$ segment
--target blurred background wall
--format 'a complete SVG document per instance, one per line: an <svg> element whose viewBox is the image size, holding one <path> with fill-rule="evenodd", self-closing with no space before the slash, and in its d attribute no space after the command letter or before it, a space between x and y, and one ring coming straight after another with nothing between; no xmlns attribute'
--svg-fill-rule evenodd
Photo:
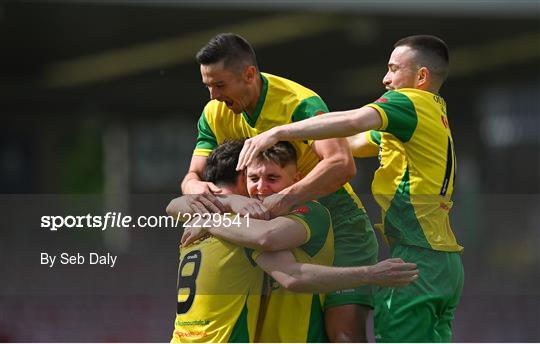
<svg viewBox="0 0 540 344"><path fill-rule="evenodd" d="M0 129L0 174L2 239L0 245L0 341L169 341L175 308L178 231L138 231L50 233L39 228L39 216L68 212L76 214L101 213L111 209L132 214L161 214L169 199L180 193L179 184L188 167L196 136L196 122L209 96L201 81L194 55L215 33L236 32L247 38L255 48L261 70L292 79L318 92L332 111L357 107L378 98L384 91L381 82L394 41L412 34L434 34L446 40L451 52L451 74L440 93L446 100L458 158L458 172L452 221L458 239L465 247L466 285L454 325L456 341L540 341L540 233L540 6L538 1L225 1L154 1L132 0L90 1L0 1L0 111L3 120ZM71 250L114 250L124 262L112 271L87 267L50 270L38 264L41 250ZM370 193L370 183L377 159L357 160L358 172L352 183L365 203L373 223L381 220Z"/></svg>

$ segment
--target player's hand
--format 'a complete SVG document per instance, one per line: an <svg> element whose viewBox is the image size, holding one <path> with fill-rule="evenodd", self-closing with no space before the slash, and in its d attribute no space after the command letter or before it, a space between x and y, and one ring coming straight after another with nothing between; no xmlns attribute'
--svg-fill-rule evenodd
<svg viewBox="0 0 540 344"><path fill-rule="evenodd" d="M185 194L193 194L191 195L198 194L209 194L207 193L214 194L221 193L221 188L217 187L214 183L197 180L190 180L185 186L185 192L182 193Z"/></svg>
<svg viewBox="0 0 540 344"><path fill-rule="evenodd" d="M228 195L228 204L232 212L239 214L243 216L249 214L250 217L257 219L266 220L270 220L271 213L268 209L260 200L252 198L236 195Z"/></svg>
<svg viewBox="0 0 540 344"><path fill-rule="evenodd" d="M259 153L269 148L278 142L277 131L273 128L245 141L241 152L240 152L238 164L236 169L239 171L243 170L246 167L257 157Z"/></svg>
<svg viewBox="0 0 540 344"><path fill-rule="evenodd" d="M185 247L209 234L207 228L201 227L185 227L182 235L181 242L181 247Z"/></svg>
<svg viewBox="0 0 540 344"><path fill-rule="evenodd" d="M186 204L191 208L194 213L204 214L205 213L222 213L228 210L223 204L216 196L211 193L205 193L201 194L192 194L184 195L186 198Z"/></svg>
<svg viewBox="0 0 540 344"><path fill-rule="evenodd" d="M386 287L399 287L404 286L412 282L418 278L419 271L416 264L412 263L405 263L401 258L393 258L391 259L384 260L374 265L368 267L371 283Z"/></svg>
<svg viewBox="0 0 540 344"><path fill-rule="evenodd" d="M294 205L294 201L292 196L286 194L276 193L277 194L270 195L264 198L263 203L266 208L270 210L270 217L273 218L289 214Z"/></svg>

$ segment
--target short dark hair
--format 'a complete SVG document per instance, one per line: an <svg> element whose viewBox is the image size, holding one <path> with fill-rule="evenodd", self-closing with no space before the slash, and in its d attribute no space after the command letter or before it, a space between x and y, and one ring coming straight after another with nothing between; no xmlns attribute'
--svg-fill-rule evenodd
<svg viewBox="0 0 540 344"><path fill-rule="evenodd" d="M409 47L416 52L415 56L416 62L420 67L424 66L428 68L441 84L446 80L449 70L449 50L445 42L441 39L432 35L413 35L401 39L394 44L394 48L401 46L405 46Z"/></svg>
<svg viewBox="0 0 540 344"><path fill-rule="evenodd" d="M225 67L229 69L241 70L250 65L255 66L258 71L258 67L255 53L252 47L248 41L239 35L231 33L220 33L211 39L196 55L197 62L201 65L207 65L217 63L223 61Z"/></svg>
<svg viewBox="0 0 540 344"><path fill-rule="evenodd" d="M203 179L208 182L211 182L218 186L231 185L235 185L239 174L239 172L235 170L238 163L239 155L243 147L245 139L241 139L237 140L227 140L214 149L206 161L206 166L203 175Z"/></svg>
<svg viewBox="0 0 540 344"><path fill-rule="evenodd" d="M239 139L237 140L226 140L212 151L206 162L206 166L203 175L203 179L208 182L211 182L218 186L235 185L240 172L236 171L236 167L238 163L240 153L246 139ZM259 154L256 161L263 162L269 161L278 164L281 168L293 163L296 165L297 155L295 148L290 142L284 141L280 141L273 146Z"/></svg>
<svg viewBox="0 0 540 344"><path fill-rule="evenodd" d="M290 142L286 141L279 141L278 143L264 151L259 154L256 160L260 162L264 162L269 161L277 164L282 168L292 163L296 165L297 161L297 153L294 147Z"/></svg>

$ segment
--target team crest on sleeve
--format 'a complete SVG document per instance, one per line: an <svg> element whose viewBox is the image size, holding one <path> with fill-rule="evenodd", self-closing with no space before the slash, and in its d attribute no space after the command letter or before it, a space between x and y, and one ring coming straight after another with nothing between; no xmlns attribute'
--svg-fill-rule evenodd
<svg viewBox="0 0 540 344"><path fill-rule="evenodd" d="M317 111L315 115L316 116L321 115L327 112L323 111Z"/></svg>
<svg viewBox="0 0 540 344"><path fill-rule="evenodd" d="M306 206L302 206L297 208L292 211L293 214L299 214L303 215L308 213L310 212L310 208Z"/></svg>
<svg viewBox="0 0 540 344"><path fill-rule="evenodd" d="M378 98L376 101L375 99L375 103L387 103L388 101L388 99L383 97Z"/></svg>

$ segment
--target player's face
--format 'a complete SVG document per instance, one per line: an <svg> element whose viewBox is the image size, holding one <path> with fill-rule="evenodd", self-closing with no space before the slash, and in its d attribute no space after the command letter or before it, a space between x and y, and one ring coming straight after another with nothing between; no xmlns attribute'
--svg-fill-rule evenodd
<svg viewBox="0 0 540 344"><path fill-rule="evenodd" d="M299 180L299 174L295 164L289 164L281 168L278 164L271 162L260 162L256 161L247 167L247 188L250 196L262 198L277 193L290 186Z"/></svg>
<svg viewBox="0 0 540 344"><path fill-rule="evenodd" d="M383 79L383 84L387 90L394 90L404 88L414 88L417 86L418 74L419 69L414 62L414 51L406 46L399 46L394 49L390 57L388 64L388 71Z"/></svg>
<svg viewBox="0 0 540 344"><path fill-rule="evenodd" d="M235 113L238 114L245 110L250 103L249 94L249 79L247 81L243 72L239 72L225 68L223 62L219 62L214 64L200 66L202 81L209 91L211 100L215 99L221 102L224 102L227 107Z"/></svg>

